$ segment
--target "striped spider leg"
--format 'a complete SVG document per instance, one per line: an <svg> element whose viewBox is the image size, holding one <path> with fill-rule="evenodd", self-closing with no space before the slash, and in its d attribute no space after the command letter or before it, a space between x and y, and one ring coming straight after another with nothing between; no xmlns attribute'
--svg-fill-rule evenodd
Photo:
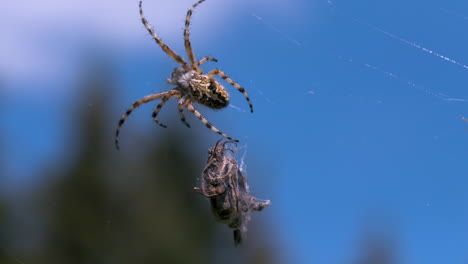
<svg viewBox="0 0 468 264"><path fill-rule="evenodd" d="M181 98L181 92L176 89L166 91L162 92L148 95L134 102L130 108L124 113L118 123L115 135L115 144L117 149L119 149L119 136L120 130L125 121L132 112L134 110L141 105L150 102L160 99L163 99L153 113L153 118L159 125L163 126L156 118L157 114L162 106L163 102L167 101L171 97Z"/></svg>

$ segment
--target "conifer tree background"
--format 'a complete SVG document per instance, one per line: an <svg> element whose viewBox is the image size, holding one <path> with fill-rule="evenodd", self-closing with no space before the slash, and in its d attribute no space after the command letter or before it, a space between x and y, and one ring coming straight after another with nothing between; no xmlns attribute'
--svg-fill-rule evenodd
<svg viewBox="0 0 468 264"><path fill-rule="evenodd" d="M114 79L110 67L99 62L91 62L79 84L82 93L70 110L70 117L74 140L69 146L71 161L53 163L40 175L43 180L32 192L20 198L21 212L15 216L17 223L8 234L15 236L9 238L3 229L5 214L0 199L0 245L4 246L5 241L12 240L17 247L9 248L8 254L1 254L10 261L18 260L26 263L205 263L276 263L270 245L271 236L258 225L245 244L240 247L234 247L231 230L215 221L211 214L209 202L192 190L205 164L195 162L206 159L207 149L196 149L197 145L191 141L205 140L192 129L190 141L172 128L164 130L157 136L145 136L146 144L127 147L118 152L113 145L114 123L120 118L111 114ZM195 152L203 158L193 157ZM0 263L6 263L1 257Z"/></svg>
<svg viewBox="0 0 468 264"><path fill-rule="evenodd" d="M116 82L111 65L100 61L92 61L85 67L78 89L81 93L75 104L64 110L69 112L70 119L71 141L64 147L67 157L52 162L37 176L39 180L28 190L11 195L3 181L5 177L0 178L0 264L103 263L286 263L281 252L277 250L283 241L279 241L269 219L262 217L263 212L253 214L246 240L241 246L234 247L232 230L214 220L208 200L192 190L206 163L207 149L201 148L199 142L205 141L204 134L193 128L189 130L182 126L173 126L169 129L156 128L163 131L156 136L148 132L134 132L138 128L126 129L126 145L118 152L113 144L114 129L119 116L114 116L112 92ZM393 245L384 238L370 235L371 239L365 238L355 257L350 256L353 264L396 264ZM5 175L4 154L0 147L0 174ZM170 122L179 122L175 115ZM274 201L265 211L274 207ZM0 133L0 143L5 140ZM246 163L253 162L247 158Z"/></svg>

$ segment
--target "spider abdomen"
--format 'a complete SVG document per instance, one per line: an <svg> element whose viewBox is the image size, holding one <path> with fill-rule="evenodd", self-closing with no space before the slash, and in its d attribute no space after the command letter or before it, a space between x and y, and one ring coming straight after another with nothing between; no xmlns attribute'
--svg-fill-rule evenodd
<svg viewBox="0 0 468 264"><path fill-rule="evenodd" d="M215 80L204 75L200 75L190 80L192 91L192 95L195 100L199 103L213 109L221 109L229 105L229 96L227 92L224 87Z"/></svg>

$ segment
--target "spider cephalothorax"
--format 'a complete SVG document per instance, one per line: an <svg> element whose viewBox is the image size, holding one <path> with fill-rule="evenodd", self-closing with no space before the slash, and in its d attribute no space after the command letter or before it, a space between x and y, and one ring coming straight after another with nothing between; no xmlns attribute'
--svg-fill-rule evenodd
<svg viewBox="0 0 468 264"><path fill-rule="evenodd" d="M115 136L115 144L118 149L119 133L120 129L126 119L133 110L142 104L161 99L152 115L154 121L162 127L167 127L157 119L158 113L165 103L172 97L180 98L178 107L182 122L189 127L184 115L183 107L185 107L197 117L206 127L228 139L237 141L219 130L208 122L193 106L194 101L198 103L213 109L221 109L229 105L229 95L224 87L213 78L219 76L234 87L243 94L249 104L251 112L253 112L253 107L249 97L245 89L228 77L225 73L218 69L210 70L205 76L199 66L209 60L216 62L216 58L206 56L196 62L189 38L189 26L192 13L196 6L206 0L200 0L188 10L186 17L184 33L184 41L185 47L189 61L188 63L165 44L153 30L143 15L142 4L141 0L139 6L141 19L143 24L156 42L163 50L170 57L183 67L177 68L172 72L171 78L167 80L169 84L177 86L170 90L158 93L148 95L137 101L129 108L119 121Z"/></svg>

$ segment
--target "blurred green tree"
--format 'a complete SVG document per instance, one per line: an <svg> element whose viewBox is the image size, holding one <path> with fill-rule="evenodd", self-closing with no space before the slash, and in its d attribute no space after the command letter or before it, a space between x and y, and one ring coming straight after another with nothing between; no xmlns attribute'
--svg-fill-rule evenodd
<svg viewBox="0 0 468 264"><path fill-rule="evenodd" d="M113 145L114 123L108 123L119 119L110 110L111 96L115 88L115 80L107 64L91 63L100 67L88 67L79 88L83 95L78 100L78 110L70 115L77 125L74 131L78 134L71 136L76 140L71 144L70 152L76 147L77 152L69 156L74 159L65 166L59 164L48 177L49 181L39 190L34 201L35 212L39 212L45 224L41 226L43 235L36 247L20 259L25 263L217 263L221 251L225 263L275 263L268 242L270 238L261 239L264 243L252 250L247 243L235 249L230 231L220 244L219 232L224 226L217 224L209 211L209 202L192 190L205 164L198 164L199 157L193 158L193 152L205 156L207 150L195 149L196 145L188 142L180 132L167 129L157 139L149 138L148 142L158 141L158 144L146 143L134 149L138 154L132 153L130 148L117 152ZM190 137L202 141L202 136L192 132ZM256 236L266 235L257 230Z"/></svg>
<svg viewBox="0 0 468 264"><path fill-rule="evenodd" d="M11 247L9 244L9 226L13 212L7 196L7 167L5 152L5 147L6 138L4 132L5 130L3 122L0 122L0 263L4 264L13 263L17 263L17 260L12 256L10 251ZM5 113L5 103L6 101L5 80L0 73L0 113Z"/></svg>
<svg viewBox="0 0 468 264"><path fill-rule="evenodd" d="M395 234L390 235L389 230L387 221L385 221L376 226L377 223L369 222L366 227L362 231L362 236L361 240L359 244L359 251L355 261L352 263L361 264L397 264L396 245L392 238ZM382 229L385 225L386 229Z"/></svg>

